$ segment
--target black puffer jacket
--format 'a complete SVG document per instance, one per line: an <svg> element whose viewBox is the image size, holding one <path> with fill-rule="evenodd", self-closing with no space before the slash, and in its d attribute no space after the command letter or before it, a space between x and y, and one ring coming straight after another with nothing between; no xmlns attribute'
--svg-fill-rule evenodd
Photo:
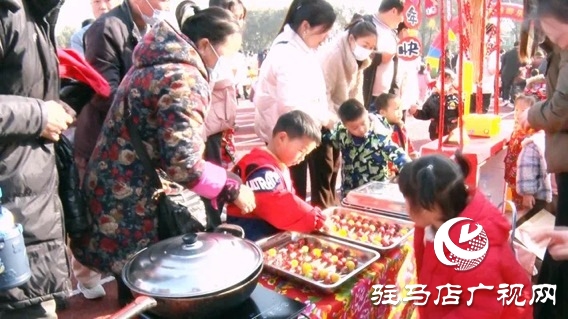
<svg viewBox="0 0 568 319"><path fill-rule="evenodd" d="M39 137L47 123L47 112L43 101L58 100L59 82L57 58L55 52L54 28L61 0L0 0L0 107L0 187L2 188L4 205L14 213L17 222L23 224L26 247L31 266L32 277L25 285L6 291L0 291L0 312L7 309L20 308L52 299L56 295L64 295L69 289L69 270L65 248L62 206L57 193L58 177L55 164L54 145Z"/></svg>
<svg viewBox="0 0 568 319"><path fill-rule="evenodd" d="M96 94L84 108L78 119L75 135L75 155L88 160L94 149L108 111L114 99L115 94L122 80L132 65L132 52L142 37L132 17L129 1L125 0L121 5L114 8L99 18L89 27L84 36L85 58L90 65L106 79L111 88L111 94L107 99Z"/></svg>

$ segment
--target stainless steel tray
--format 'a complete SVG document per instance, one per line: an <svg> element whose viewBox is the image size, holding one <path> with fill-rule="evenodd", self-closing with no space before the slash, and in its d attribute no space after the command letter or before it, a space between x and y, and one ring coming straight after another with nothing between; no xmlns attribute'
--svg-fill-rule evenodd
<svg viewBox="0 0 568 319"><path fill-rule="evenodd" d="M262 239L256 242L261 248L263 252L267 252L273 248L277 250L285 249L288 244L304 240L310 243L318 242L322 247L331 248L337 251L338 248L344 252L348 252L350 257L354 257L357 261L356 267L347 274L340 275L340 279L336 282L331 284L327 284L322 281L318 281L313 279L273 265L265 260L265 269L278 275L291 279L309 286L312 288L328 293L332 293L347 281L357 275L371 264L379 259L380 255L378 252L362 247L328 237L290 232L284 232L268 238Z"/></svg>
<svg viewBox="0 0 568 319"><path fill-rule="evenodd" d="M369 207L365 207L354 205L349 204L344 198L341 202L341 206L352 209L359 210L384 216L396 218L408 221L411 221L410 216L404 212L398 213L387 211L382 210Z"/></svg>
<svg viewBox="0 0 568 319"><path fill-rule="evenodd" d="M345 198L344 203L353 207L357 207L374 211L380 211L387 212L392 216L407 216L404 218L408 219L408 215L405 200L396 183L390 182L370 182L349 192Z"/></svg>
<svg viewBox="0 0 568 319"><path fill-rule="evenodd" d="M337 239L342 240L371 249L384 252L401 246L414 232L414 223L400 218L390 217L344 207L330 207L322 212L327 218L326 224L320 232L326 235ZM400 238L389 245L383 245L379 243L375 243L373 236L377 234L376 230L377 225L373 224L371 229L369 222L379 222L382 224L393 224L409 230L406 233L400 236ZM343 221L347 224L354 223L349 226L356 226L358 221L364 228L366 224L370 228L360 231L366 235L366 239L361 240L361 236L351 237L354 233L346 231L345 236L338 231L334 231L332 228L334 225L340 229L341 226L336 224L331 216L335 214L343 214L338 219Z"/></svg>

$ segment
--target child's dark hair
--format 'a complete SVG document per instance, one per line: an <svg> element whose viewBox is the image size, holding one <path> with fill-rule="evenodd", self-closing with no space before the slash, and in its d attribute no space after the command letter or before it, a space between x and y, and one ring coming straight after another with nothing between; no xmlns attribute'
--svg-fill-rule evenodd
<svg viewBox="0 0 568 319"><path fill-rule="evenodd" d="M372 36L376 36L376 28L372 21L371 21L364 16L359 14L355 14L352 19L348 26L347 26L345 30L356 39L363 37Z"/></svg>
<svg viewBox="0 0 568 319"><path fill-rule="evenodd" d="M373 103L374 103L374 108L378 114L381 110L386 110L388 107L389 102L397 97L395 94L387 93L383 93L378 96L375 99Z"/></svg>
<svg viewBox="0 0 568 319"><path fill-rule="evenodd" d="M400 172L398 179L399 189L409 204L408 211L420 211L420 208L430 210L437 206L440 209L445 221L458 216L464 209L467 205L469 196L468 189L465 183L465 178L469 173L469 165L459 150L454 156L454 160L441 154L429 155L420 158L405 165Z"/></svg>
<svg viewBox="0 0 568 319"><path fill-rule="evenodd" d="M420 66L418 73L420 74L424 74L424 73L426 69L426 65L422 63Z"/></svg>
<svg viewBox="0 0 568 319"><path fill-rule="evenodd" d="M535 69L537 68L531 70L531 76L538 76L540 73L539 69Z"/></svg>
<svg viewBox="0 0 568 319"><path fill-rule="evenodd" d="M402 0L383 0L380 5L379 8L379 12L382 13L387 12L393 9L396 9L398 13L399 13L403 12L404 8L404 1Z"/></svg>
<svg viewBox="0 0 568 319"><path fill-rule="evenodd" d="M325 31L330 30L335 22L337 16L331 4L324 0L293 0L286 15L282 26L279 33L283 32L285 26L289 24L292 29L297 32L302 22L307 21L310 25L312 27L322 26Z"/></svg>
<svg viewBox="0 0 568 319"><path fill-rule="evenodd" d="M273 130L273 136L275 136L281 132L285 132L290 139L307 138L315 142L318 146L321 142L321 130L317 123L308 115L304 112L299 110L294 110L280 116Z"/></svg>
<svg viewBox="0 0 568 319"><path fill-rule="evenodd" d="M407 30L409 29L407 25L406 26L405 22L400 22L398 26L396 31L398 36L399 35L402 31Z"/></svg>
<svg viewBox="0 0 568 319"><path fill-rule="evenodd" d="M338 115L341 121L345 123L346 122L351 122L359 119L365 114L366 110L362 103L355 99L349 99L341 104L338 110Z"/></svg>
<svg viewBox="0 0 568 319"><path fill-rule="evenodd" d="M536 98L530 95L519 94L515 99L514 105L515 103L515 105L519 102L526 102L529 108L537 102Z"/></svg>

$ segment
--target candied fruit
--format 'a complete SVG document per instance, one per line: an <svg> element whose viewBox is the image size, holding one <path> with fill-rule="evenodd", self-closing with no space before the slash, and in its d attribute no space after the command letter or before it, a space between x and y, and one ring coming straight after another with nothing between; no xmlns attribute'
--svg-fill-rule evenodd
<svg viewBox="0 0 568 319"><path fill-rule="evenodd" d="M311 274L313 268L311 264L309 263L305 263L303 264L302 265L302 273L307 276L309 274Z"/></svg>

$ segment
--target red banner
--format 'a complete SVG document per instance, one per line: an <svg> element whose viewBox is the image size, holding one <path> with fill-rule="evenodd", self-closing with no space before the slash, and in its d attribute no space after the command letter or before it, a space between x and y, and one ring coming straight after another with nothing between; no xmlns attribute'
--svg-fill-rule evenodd
<svg viewBox="0 0 568 319"><path fill-rule="evenodd" d="M406 37L401 39L398 46L398 50L397 54L400 59L407 61L411 61L420 58L422 52L422 48L420 40L416 37Z"/></svg>
<svg viewBox="0 0 568 319"><path fill-rule="evenodd" d="M500 16L502 18L507 18L516 21L523 21L524 14L523 7L522 5L511 3L502 3L501 5ZM497 15L496 8L492 8L494 9L489 13L489 16L493 17L497 17Z"/></svg>
<svg viewBox="0 0 568 319"><path fill-rule="evenodd" d="M405 8L403 12L405 25L411 29L418 29L421 22L421 11L420 0L405 0Z"/></svg>
<svg viewBox="0 0 568 319"><path fill-rule="evenodd" d="M425 15L427 18L431 18L437 15L438 15L439 10L438 7L438 0L425 0Z"/></svg>

